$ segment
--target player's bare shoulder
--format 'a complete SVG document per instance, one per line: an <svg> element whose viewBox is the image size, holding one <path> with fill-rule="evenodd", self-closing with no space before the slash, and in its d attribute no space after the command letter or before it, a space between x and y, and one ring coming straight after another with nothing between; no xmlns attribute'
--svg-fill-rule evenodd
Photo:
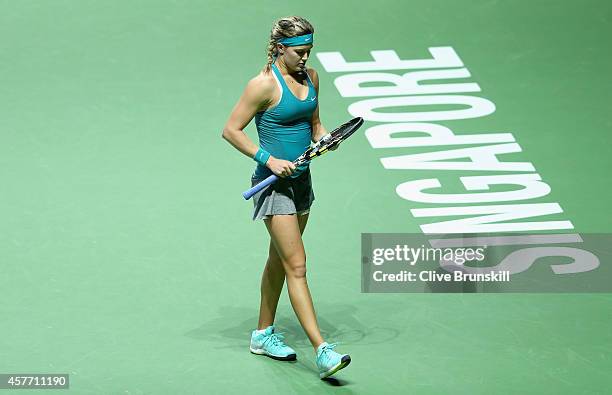
<svg viewBox="0 0 612 395"><path fill-rule="evenodd" d="M269 95L275 91L276 83L272 72L267 72L261 71L259 74L252 78L249 82L254 88L260 91L265 94Z"/></svg>
<svg viewBox="0 0 612 395"><path fill-rule="evenodd" d="M249 95L256 98L259 103L261 108L265 108L269 106L269 104L275 100L276 83L274 78L272 72L266 73L262 71L257 75L255 76L248 82L246 90Z"/></svg>

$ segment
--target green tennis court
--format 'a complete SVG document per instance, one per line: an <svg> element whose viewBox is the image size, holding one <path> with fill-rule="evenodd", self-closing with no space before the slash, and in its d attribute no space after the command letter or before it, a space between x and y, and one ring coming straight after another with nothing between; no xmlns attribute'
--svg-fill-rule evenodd
<svg viewBox="0 0 612 395"><path fill-rule="evenodd" d="M261 221L251 221L253 205L242 198L255 164L221 139L222 126L248 81L265 65L267 44L274 19L299 14L314 24L316 38L309 65L320 73L320 118L329 131L352 117L361 100L402 95L349 96L339 88L338 79L359 71L334 71L329 55L338 52L346 62L374 62L372 51L393 51L401 60L428 60L441 47L450 63L438 70L463 69L464 77L446 77L420 85L477 84L478 88L439 94L481 98L482 116L427 121L461 134L511 133L520 150L498 156L507 162L530 163L551 191L528 202L557 204L562 209L538 220L572 222L562 233L611 233L610 138L612 4L602 1L403 1L349 2L144 0L122 1L0 1L0 307L0 374L69 373L70 394L245 394L331 393L348 394L607 394L612 386L612 296L609 292L497 293L362 293L361 233L422 233L422 225L450 218L417 217L412 210L448 205L410 201L398 195L397 186L413 180L438 179L449 194L465 192L457 176L495 175L495 171L388 168L383 158L461 148L455 147L374 147L365 132L384 122L370 120L336 152L314 161L311 166L316 197L304 238L308 258L308 280L322 332L352 356L353 362L330 381L319 381L312 349L283 290L275 323L298 353L297 363L285 363L249 354L249 335L257 324L260 280L270 240ZM425 101L412 104L411 112L466 110L468 104L439 103L429 106ZM378 110L378 117L400 116L406 107ZM372 69L367 72L404 74L409 70ZM255 142L258 135L252 122L246 131ZM424 92L412 97L423 98L438 94ZM368 82L362 87L393 86Z"/></svg>

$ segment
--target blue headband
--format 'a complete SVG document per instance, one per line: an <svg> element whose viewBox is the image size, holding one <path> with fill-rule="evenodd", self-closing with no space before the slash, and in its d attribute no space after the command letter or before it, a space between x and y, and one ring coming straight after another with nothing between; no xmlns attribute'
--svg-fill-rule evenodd
<svg viewBox="0 0 612 395"><path fill-rule="evenodd" d="M313 44L313 34L312 33L303 35L300 36L284 38L280 40L276 42L286 45L284 46L295 46Z"/></svg>

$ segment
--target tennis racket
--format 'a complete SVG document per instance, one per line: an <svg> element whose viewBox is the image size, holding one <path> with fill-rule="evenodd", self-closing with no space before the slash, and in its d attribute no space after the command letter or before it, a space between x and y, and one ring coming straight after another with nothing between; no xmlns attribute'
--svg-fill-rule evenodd
<svg viewBox="0 0 612 395"><path fill-rule="evenodd" d="M311 146L292 163L297 167L304 164L338 146L343 141L350 137L363 124L364 120L360 117L356 117L340 126L325 136L319 141ZM260 191L277 181L279 177L273 174L264 180L243 193L243 197L247 200Z"/></svg>

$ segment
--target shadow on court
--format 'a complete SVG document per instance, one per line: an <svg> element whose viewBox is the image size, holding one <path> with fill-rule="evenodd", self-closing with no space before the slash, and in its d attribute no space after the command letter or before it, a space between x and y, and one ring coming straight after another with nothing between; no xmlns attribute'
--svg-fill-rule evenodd
<svg viewBox="0 0 612 395"><path fill-rule="evenodd" d="M355 306L347 305L331 305L323 303L318 303L317 308L318 321L324 339L331 343L339 343L339 347L343 345L369 345L385 343L397 338L402 331L395 328L385 327L378 325L365 325L356 318L358 310ZM248 343L250 334L257 324L258 317L254 309L231 306L219 307L219 316L204 323L199 327L186 333L187 337L208 341L213 341L217 344L225 344L224 348L243 348L245 343ZM291 344L301 348L311 347L307 337L295 316L279 312L275 324L277 332L284 333ZM210 334L216 334L213 338Z"/></svg>
<svg viewBox="0 0 612 395"><path fill-rule="evenodd" d="M298 352L297 362L280 362L267 358L256 357L259 363L266 363L266 369L273 372L277 377L285 379L297 392L321 389L321 385L328 387L345 387L353 383L338 377L331 377L324 380L311 380L312 377L318 377L318 371L315 364L315 354L307 337L291 309L281 313L280 305L275 324L276 331L284 334L287 342ZM357 319L360 310L354 306L317 303L318 320L323 338L330 343L338 343L338 351L351 353L351 346L362 346L386 343L392 341L400 335L401 331L395 328L386 328L379 325L366 325ZM258 319L257 312L251 308L242 308L230 305L218 308L218 317L210 319L197 328L185 333L185 336L210 343L214 343L213 347L217 350L221 349L229 352L248 353L250 334L257 324ZM353 393L342 391L347 394Z"/></svg>

